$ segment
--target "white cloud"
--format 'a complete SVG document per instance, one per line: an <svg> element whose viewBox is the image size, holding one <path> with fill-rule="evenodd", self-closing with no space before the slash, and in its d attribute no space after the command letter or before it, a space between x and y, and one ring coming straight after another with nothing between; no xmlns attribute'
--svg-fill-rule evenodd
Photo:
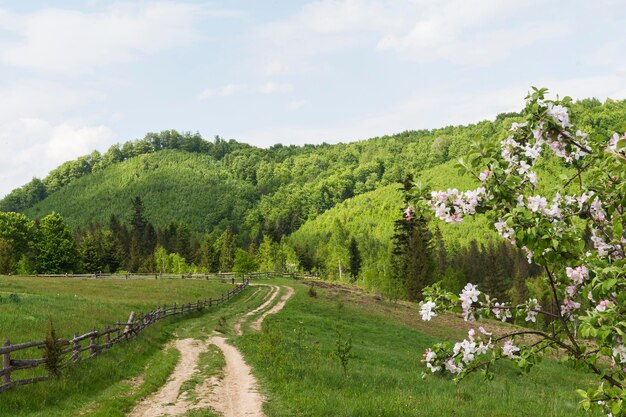
<svg viewBox="0 0 626 417"><path fill-rule="evenodd" d="M226 97L234 94L238 92L244 91L249 87L245 84L236 84L230 83L221 87L205 89L198 95L198 100L203 100L207 99L211 97Z"/></svg>
<svg viewBox="0 0 626 417"><path fill-rule="evenodd" d="M0 58L5 62L20 67L38 70L77 73L86 72L105 65L133 60L137 57L173 47L190 43L198 39L194 29L195 20L204 13L211 13L195 5L159 2L138 5L126 4L118 4L110 6L101 12L86 12L62 9L44 9L28 14L13 14L4 10L0 11L0 28L12 32L17 39L3 42Z"/></svg>
<svg viewBox="0 0 626 417"><path fill-rule="evenodd" d="M607 98L626 99L626 77L617 72L602 75L567 79L546 78L532 81L525 80L511 84L505 88L498 88L478 92L460 91L452 86L438 85L420 91L412 96L370 114L323 125L319 124L307 126L279 126L255 131L233 132L234 136L266 147L278 142L293 144L318 143L325 141L330 143L354 141L410 130L439 128L444 126L474 123L488 119L493 120L499 113L515 111L520 111L524 106L524 99L531 85L550 88L551 93L561 97L568 95L576 99L596 97L602 100Z"/></svg>
<svg viewBox="0 0 626 417"><path fill-rule="evenodd" d="M286 19L271 22L260 27L254 33L255 48L265 62L264 71L268 75L298 71L308 67L317 61L310 58L350 49L362 48L384 52L392 52L403 59L422 61L444 60L463 65L484 65L505 59L520 48L548 39L568 35L571 30L567 24L556 19L545 21L538 8L542 5L536 0L526 0L511 2L496 0L443 0L435 2L427 0L322 0L306 4L295 14Z"/></svg>
<svg viewBox="0 0 626 417"><path fill-rule="evenodd" d="M269 76L286 74L290 72L291 68L286 64L278 59L271 59L264 65L264 73Z"/></svg>
<svg viewBox="0 0 626 417"><path fill-rule="evenodd" d="M289 102L287 106L290 111L295 111L303 107L307 102L306 100L297 100Z"/></svg>
<svg viewBox="0 0 626 417"><path fill-rule="evenodd" d="M103 101L106 96L104 92L90 88L70 87L51 82L33 79L24 79L13 81L0 90L0 122L19 118L46 117L63 114L69 110L74 110L91 103Z"/></svg>
<svg viewBox="0 0 626 417"><path fill-rule="evenodd" d="M201 101L213 97L226 97L243 92L253 92L265 94L287 93L293 91L293 85L286 83L267 82L256 87L250 87L246 84L240 84L230 83L220 87L212 88L207 88L200 93L197 98Z"/></svg>
<svg viewBox="0 0 626 417"><path fill-rule="evenodd" d="M463 65L487 65L507 58L518 49L535 43L568 35L571 28L565 23L557 20L547 21L533 21L532 17L521 20L506 20L507 24L501 25L505 18L520 12L529 7L533 1L515 2L505 2L494 0L482 0L471 2L459 0L449 0L440 7L431 9L424 7L409 31L399 35L390 34L382 37L376 46L379 51L393 51L402 58L417 61L430 61L440 59Z"/></svg>
<svg viewBox="0 0 626 417"><path fill-rule="evenodd" d="M45 177L49 171L64 162L89 153L97 148L103 148L117 139L108 126L89 126L67 122L56 124L37 118L21 118L0 126L0 165L2 169L0 173L0 196L4 195L16 186L26 183L34 176Z"/></svg>
<svg viewBox="0 0 626 417"><path fill-rule="evenodd" d="M287 93L293 91L293 86L287 83L283 83L267 82L259 87L258 90L261 93L266 94L283 93Z"/></svg>

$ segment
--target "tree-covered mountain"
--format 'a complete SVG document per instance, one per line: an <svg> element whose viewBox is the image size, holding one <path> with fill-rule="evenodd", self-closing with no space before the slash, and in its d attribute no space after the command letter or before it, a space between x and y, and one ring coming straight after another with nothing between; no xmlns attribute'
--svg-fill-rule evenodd
<svg viewBox="0 0 626 417"><path fill-rule="evenodd" d="M237 258L262 269L298 268L357 282L363 286L403 297L406 289L397 282L397 263L413 261L400 259L393 242L420 243L435 266L433 273L454 288L468 278L493 286L492 292L501 291L495 278L482 272L497 264L513 265L507 271L497 270L511 288L517 272L527 277L533 272L520 264L521 255L501 246L484 218L471 219L459 226L429 224L427 239L398 221L406 204L400 185L408 176L435 189L452 187L463 189L475 188L479 181L460 174L455 162L467 155L474 140L495 142L507 137L512 122L521 121L520 114L510 113L477 124L407 132L348 144L291 146L277 145L264 149L218 138L208 142L196 134L180 134L174 131L147 134L143 139L112 146L107 152L91 154L63 164L45 178L33 180L0 200L0 211L23 213L35 221L57 211L74 232L84 260L77 268L103 264L103 258L112 259L107 267L140 270L186 264L219 270L233 266L238 246L251 254L248 259L240 251ZM575 103L572 117L588 133L607 138L615 131L626 132L626 102L588 100ZM568 173L549 158L538 163L542 192L548 195ZM0 232L0 252L15 250L17 241ZM137 196L141 201L145 226L135 226ZM103 250L107 236L114 236L117 244ZM30 253L32 267L36 267L36 250ZM13 270L22 259L12 254Z"/></svg>

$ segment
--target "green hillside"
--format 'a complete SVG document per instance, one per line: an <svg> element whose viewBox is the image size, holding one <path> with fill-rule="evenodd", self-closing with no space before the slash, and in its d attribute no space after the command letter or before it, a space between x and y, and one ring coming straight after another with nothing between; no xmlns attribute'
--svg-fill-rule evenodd
<svg viewBox="0 0 626 417"><path fill-rule="evenodd" d="M76 246L83 258L76 263L52 268L59 271L88 271L107 270L154 271L157 266L175 271L162 260L169 254L179 254L176 272L231 270L238 249L239 266L282 272L292 269L313 271L330 278L356 281L359 285L394 296L406 297L402 283L394 281L394 269L400 262L393 253L398 228L403 229L401 210L406 206L398 185L409 176L433 189L446 188L471 189L479 182L461 174L456 162L469 154L473 142L481 141L495 144L507 136L512 122L521 120L520 114L501 114L493 121L430 130L412 131L347 144L291 146L277 145L264 149L218 138L209 142L194 134L169 131L148 134L142 139L113 146L103 154L96 152L61 165L43 179L35 179L0 200L0 212L20 212L37 221L55 210L63 217L49 220L48 226L65 221L75 232ZM525 257L499 241L485 218L478 217L457 225L424 225L434 238L414 253L428 253L428 275L444 280L451 290L468 281L478 282L495 294L502 294L517 285L521 295L526 284L515 284L533 276L533 266L525 265ZM17 221L26 234L18 239L10 230L0 233L0 259L8 259L0 267L5 273L21 271L42 272L53 270L45 266L37 224L28 225L26 220L8 216L6 224ZM604 139L616 131L626 131L626 102L589 100L573 104L572 118L585 132ZM559 189L563 176L570 174L549 156L538 163L537 172L541 179L539 192L547 196ZM122 222L109 222L113 214Z"/></svg>
<svg viewBox="0 0 626 417"><path fill-rule="evenodd" d="M111 215L115 214L124 218L132 211L131 198L139 195L146 203L146 215L156 226L165 227L173 220L182 221L195 231L211 230L216 227L228 227L233 219L242 218L254 205L258 199L253 185L235 176L219 162L207 155L173 150L164 150L157 153L144 154L77 179L52 194L47 198L24 211L30 218L36 218L53 211L59 211L71 227L84 226L90 222L107 224Z"/></svg>
<svg viewBox="0 0 626 417"><path fill-rule="evenodd" d="M277 241L295 231L306 221L314 218L341 202L358 195L397 183L407 175L454 160L466 153L472 138L480 136L492 140L504 137L512 119L503 116L493 122L481 122L475 125L443 128L430 131L413 131L349 144L290 146L276 145L266 150L219 139L214 142L207 142L197 136L182 135L170 131L147 135L145 139L114 146L101 156L98 152L65 163L42 180L36 179L6 196L0 203L0 211L24 212L33 219L41 217L53 210L62 214L73 227L84 226L93 221L106 224L111 214L127 220L132 197L140 196L144 202L148 218L158 227L163 227L174 221L185 223L195 232L218 234L227 228L235 230L242 244L259 240L261 235L268 235Z"/></svg>

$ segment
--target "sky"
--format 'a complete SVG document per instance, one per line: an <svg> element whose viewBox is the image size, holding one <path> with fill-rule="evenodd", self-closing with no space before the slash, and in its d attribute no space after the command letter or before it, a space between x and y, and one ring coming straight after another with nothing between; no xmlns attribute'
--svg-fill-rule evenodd
<svg viewBox="0 0 626 417"><path fill-rule="evenodd" d="M354 141L403 131L479 122L503 112L520 110L531 86L547 87L556 96L626 99L626 2L619 0L570 1L498 0L300 0L162 1L0 1L0 197L34 177L42 178L60 163L97 150L104 153L113 143L142 138L146 133L170 129L200 133L208 140L216 135L264 147L274 144L332 143Z"/></svg>

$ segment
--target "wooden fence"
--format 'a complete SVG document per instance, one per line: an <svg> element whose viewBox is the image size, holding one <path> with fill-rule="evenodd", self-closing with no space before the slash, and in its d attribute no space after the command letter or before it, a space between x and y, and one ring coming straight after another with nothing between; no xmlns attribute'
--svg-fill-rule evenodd
<svg viewBox="0 0 626 417"><path fill-rule="evenodd" d="M47 274L25 275L14 275L21 277L63 278L93 278L102 279L106 278L129 279L143 279L147 278L162 279L187 279L227 281L245 277L249 279L266 279L282 277L287 277L297 279L320 279L318 275L299 273L291 273L257 272L242 275L231 272L219 273L190 273L184 274L162 273L154 272L156 273L138 273L116 274L104 274L100 273L90 274Z"/></svg>
<svg viewBox="0 0 626 417"><path fill-rule="evenodd" d="M241 284L237 284L235 288L215 299L211 298L188 303L180 305L174 304L170 306L158 306L153 310L144 314L136 314L133 310L125 322L117 322L112 326L107 326L101 331L94 329L82 335L75 334L70 340L62 339L23 343L12 345L9 339L0 348L0 357L2 357L0 392L6 391L13 387L47 380L53 377L56 370L95 356L116 344L136 337L142 330L163 319L171 316L190 313L226 303L248 286L249 281L246 277ZM18 379L13 378L14 373L43 366L47 375ZM36 359L17 359L13 358L15 352L34 349L39 349L39 353L33 356L44 356ZM51 350L57 351L55 355L49 354Z"/></svg>

